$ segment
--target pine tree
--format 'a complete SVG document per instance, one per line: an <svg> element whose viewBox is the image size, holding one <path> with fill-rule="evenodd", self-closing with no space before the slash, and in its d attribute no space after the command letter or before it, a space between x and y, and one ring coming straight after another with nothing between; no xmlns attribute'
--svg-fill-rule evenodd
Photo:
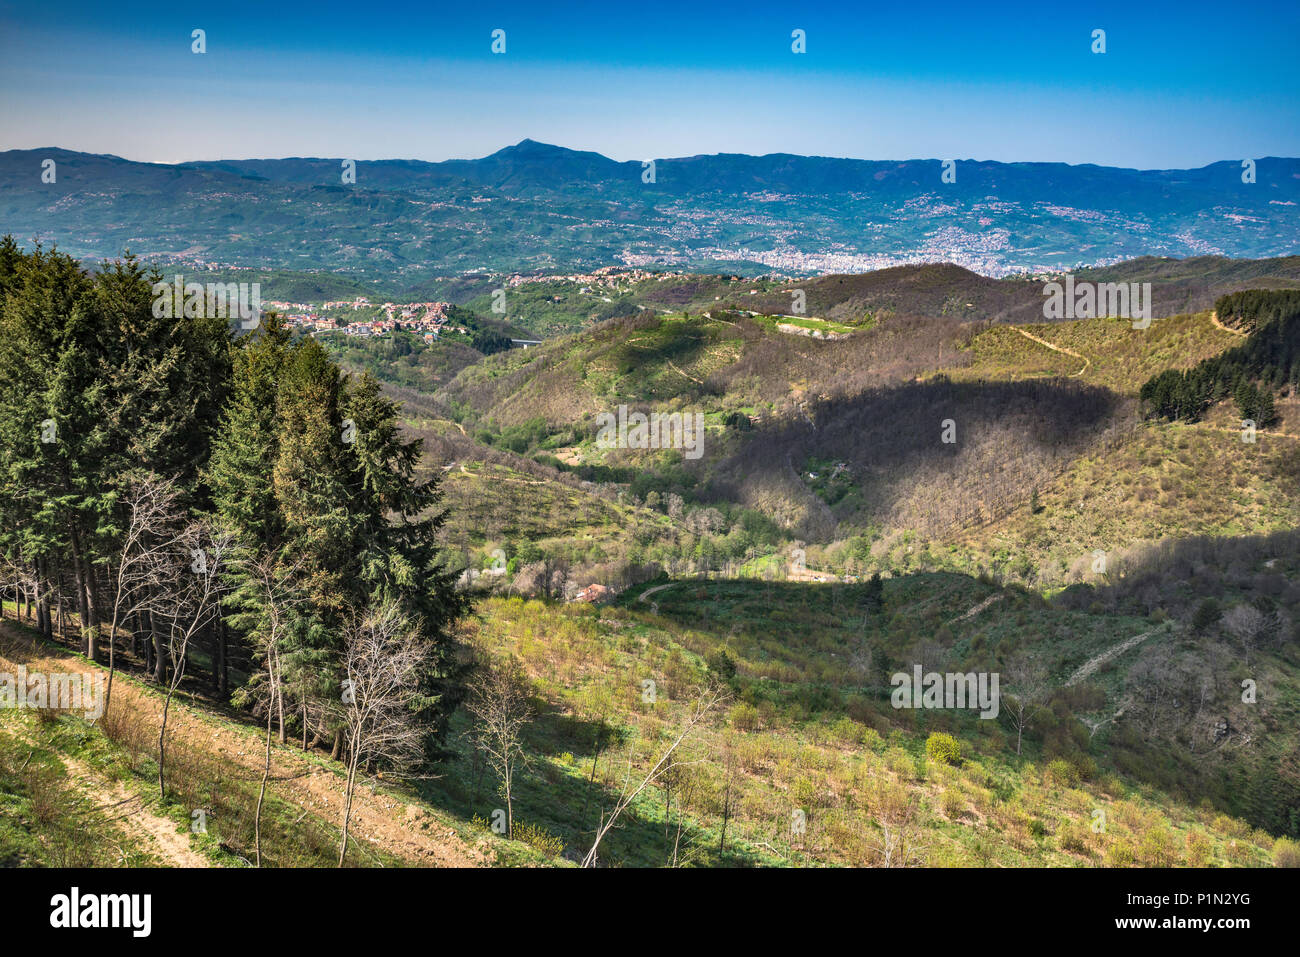
<svg viewBox="0 0 1300 957"><path fill-rule="evenodd" d="M276 410L279 377L289 354L289 333L278 316L266 315L257 333L243 338L233 357L230 394L222 414L205 479L211 488L214 509L226 528L236 535L241 544L259 554L277 550L283 542L283 522L270 477L279 453L279 430Z"/></svg>
<svg viewBox="0 0 1300 957"><path fill-rule="evenodd" d="M1234 400L1242 419L1255 419L1259 401L1258 393L1254 385L1243 378L1234 389Z"/></svg>
<svg viewBox="0 0 1300 957"><path fill-rule="evenodd" d="M429 645L429 670L422 676L422 716L429 723L429 747L435 749L448 715L459 701L465 664L451 626L469 609L464 595L455 589L455 574L442 559L436 538L446 516L439 509L440 493L435 481L420 482L416 474L423 443L401 438L397 405L382 395L378 383L368 374L349 384L343 410L356 428L350 447L353 489L352 507L357 517L361 593L356 600L374 608L392 600L418 626L420 638Z"/></svg>
<svg viewBox="0 0 1300 957"><path fill-rule="evenodd" d="M1277 418L1274 396L1271 390L1266 387L1259 391L1257 414L1257 423L1260 428L1266 428L1274 424Z"/></svg>

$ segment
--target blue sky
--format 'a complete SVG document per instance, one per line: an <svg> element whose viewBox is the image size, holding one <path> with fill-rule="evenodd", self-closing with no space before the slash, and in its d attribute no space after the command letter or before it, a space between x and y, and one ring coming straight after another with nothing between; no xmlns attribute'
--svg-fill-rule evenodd
<svg viewBox="0 0 1300 957"><path fill-rule="evenodd" d="M453 3L222 3L64 3L0 3L0 149L56 146L161 162L238 157L311 156L439 159L480 156L527 137L628 160L719 152L787 152L880 159L957 158L1091 163L1148 168L1199 166L1220 159L1300 154L1300 3L845 3ZM190 52L194 28L207 30L207 54ZM807 54L790 52L794 28L806 30ZM1107 53L1090 52L1092 30L1106 30ZM494 28L506 30L506 54L489 51Z"/></svg>

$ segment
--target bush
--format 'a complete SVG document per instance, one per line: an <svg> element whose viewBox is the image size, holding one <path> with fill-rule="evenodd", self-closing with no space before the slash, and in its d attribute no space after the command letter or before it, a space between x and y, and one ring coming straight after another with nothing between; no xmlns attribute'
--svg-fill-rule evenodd
<svg viewBox="0 0 1300 957"><path fill-rule="evenodd" d="M1251 856L1249 846L1243 841L1239 841L1234 839L1229 842L1225 848L1225 854L1230 862L1237 865L1245 865Z"/></svg>
<svg viewBox="0 0 1300 957"><path fill-rule="evenodd" d="M1162 827L1153 827L1142 835L1140 851L1145 866L1152 867L1172 867L1179 863L1175 842L1172 833Z"/></svg>
<svg viewBox="0 0 1300 957"><path fill-rule="evenodd" d="M1064 824L1058 830L1058 843L1063 851L1078 853L1087 853L1087 833L1084 827L1073 824Z"/></svg>
<svg viewBox="0 0 1300 957"><path fill-rule="evenodd" d="M723 684L731 684L736 678L736 666L734 661L725 650L719 650L707 658L707 664L710 674Z"/></svg>
<svg viewBox="0 0 1300 957"><path fill-rule="evenodd" d="M926 743L926 753L928 758L946 765L959 766L962 760L961 745L952 735L937 731L929 736Z"/></svg>
<svg viewBox="0 0 1300 957"><path fill-rule="evenodd" d="M1122 840L1111 845L1106 851L1106 860L1108 865L1114 867L1131 867L1135 860L1135 854L1132 845Z"/></svg>
<svg viewBox="0 0 1300 957"><path fill-rule="evenodd" d="M850 745L858 745L864 742L864 733L867 729L859 723L844 715L831 726L831 733L837 740Z"/></svg>
<svg viewBox="0 0 1300 957"><path fill-rule="evenodd" d="M563 853L564 845L559 837L551 834L544 828L539 825L529 824L522 824L515 827L514 834L516 839L551 857L557 857Z"/></svg>
<svg viewBox="0 0 1300 957"><path fill-rule="evenodd" d="M1076 787L1080 781L1079 771L1070 761L1058 757L1049 763L1045 772L1045 777L1050 784L1063 787Z"/></svg>
<svg viewBox="0 0 1300 957"><path fill-rule="evenodd" d="M742 702L732 708L729 716L732 727L739 731L746 732L755 730L759 722L758 710L752 705Z"/></svg>
<svg viewBox="0 0 1300 957"><path fill-rule="evenodd" d="M1187 834L1186 841L1187 852L1186 857L1188 865L1192 867L1203 868L1209 865L1211 854L1211 845L1209 839L1202 831L1192 831Z"/></svg>
<svg viewBox="0 0 1300 957"><path fill-rule="evenodd" d="M1191 624L1193 631L1199 634L1204 634L1222 618L1222 611L1217 600L1213 598L1206 598L1198 607L1193 617Z"/></svg>
<svg viewBox="0 0 1300 957"><path fill-rule="evenodd" d="M1300 867L1300 843L1290 838L1284 837L1279 837L1273 846L1273 861L1275 867L1284 868L1293 868Z"/></svg>

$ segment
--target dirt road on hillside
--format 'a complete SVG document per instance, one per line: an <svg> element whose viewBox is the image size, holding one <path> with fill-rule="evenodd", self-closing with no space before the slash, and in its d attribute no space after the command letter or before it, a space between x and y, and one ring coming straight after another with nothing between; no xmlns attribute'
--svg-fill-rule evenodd
<svg viewBox="0 0 1300 957"><path fill-rule="evenodd" d="M1053 351L1064 354L1083 361L1085 365L1076 372L1068 377L1080 377L1091 366L1091 360L1072 350L1065 347L1058 346L1026 331L1022 327L1015 326L1016 331L1027 338Z"/></svg>
<svg viewBox="0 0 1300 957"><path fill-rule="evenodd" d="M487 851L469 845L421 805L371 788L361 781L354 792L351 832L416 866L457 867L484 866L489 863ZM256 729L242 727L179 700L174 698L168 723L168 738L246 769L250 780L259 780L264 756L263 741ZM273 746L271 788L284 799L336 825L342 818L344 779L336 764L328 769L291 746ZM0 665L9 671L24 663L31 670L86 673L107 671L67 652L42 644L35 644L8 620L0 624ZM114 709L120 702L149 722L154 735L161 717L162 696L118 675L113 686ZM151 828L143 807L131 811L137 827Z"/></svg>

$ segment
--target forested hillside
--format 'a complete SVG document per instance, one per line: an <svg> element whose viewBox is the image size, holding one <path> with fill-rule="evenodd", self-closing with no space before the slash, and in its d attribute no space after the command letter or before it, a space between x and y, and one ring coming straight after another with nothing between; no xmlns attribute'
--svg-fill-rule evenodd
<svg viewBox="0 0 1300 957"><path fill-rule="evenodd" d="M155 316L151 272L131 257L92 273L59 252L0 243L0 591L0 666L102 677L110 690L104 714L0 712L1 860L24 863L279 865L952 865L1261 866L1295 861L1300 787L1296 709L1300 638L1294 293L1249 291L1221 298L1216 312L1166 316L1142 331L1121 319L992 323L925 296L866 315L793 319L713 276L659 293L712 307L639 308L535 347L491 353L490 342L317 339L266 313L251 331L221 318ZM890 677L916 667L1003 675L999 715L898 709ZM618 406L702 416L702 452L601 446L597 417ZM1153 416L1151 381L1217 384L1192 421ZM1254 445L1242 442L1234 399L1242 381L1274 400ZM521 327L474 318L472 332L505 336ZM132 808L123 822L101 812L114 803Z"/></svg>
<svg viewBox="0 0 1300 957"><path fill-rule="evenodd" d="M267 735L323 744L349 767L349 793L358 769L382 760L399 767L427 765L436 755L447 718L461 697L465 658L452 628L468 607L433 538L441 521L436 484L416 477L421 447L401 435L397 407L371 378L344 376L314 339L293 342L273 315L252 334L234 336L225 318L159 318L153 306L152 277L131 257L93 276L53 249L22 253L8 237L0 245L0 537L4 588L32 610L37 631L48 639L67 636L72 622L86 660L109 666L109 709L114 669L126 664L150 677L170 705L177 693L232 703L265 720ZM166 707L156 737L157 787L166 796L168 730Z"/></svg>

